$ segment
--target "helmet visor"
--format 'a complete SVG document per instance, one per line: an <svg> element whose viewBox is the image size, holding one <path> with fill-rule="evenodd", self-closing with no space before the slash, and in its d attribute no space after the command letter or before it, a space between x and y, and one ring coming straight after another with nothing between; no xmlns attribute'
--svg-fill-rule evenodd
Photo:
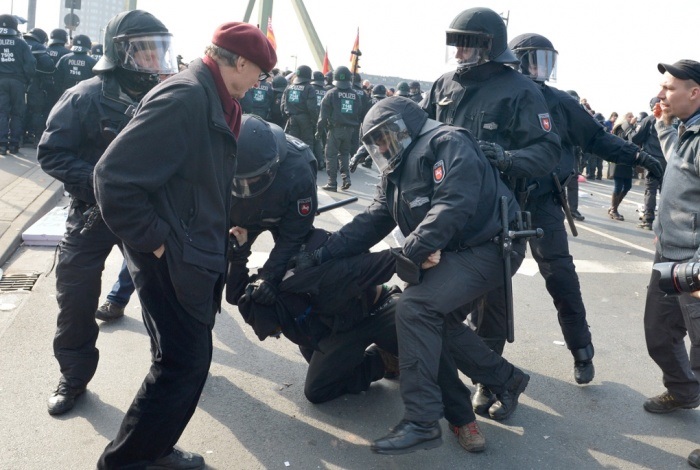
<svg viewBox="0 0 700 470"><path fill-rule="evenodd" d="M447 64L461 68L479 65L486 62L488 59L492 44L492 40L490 36L482 33L448 32L446 42L446 56L445 60Z"/></svg>
<svg viewBox="0 0 700 470"><path fill-rule="evenodd" d="M394 115L379 124L375 126L363 135L362 141L370 156L377 166L380 172L388 173L398 166L403 151L411 144L412 140L405 123L401 115Z"/></svg>
<svg viewBox="0 0 700 470"><path fill-rule="evenodd" d="M233 180L232 190L234 197L245 198L251 198L259 195L269 188L275 178L279 164L279 157L277 157L261 172L255 175L245 175L235 176Z"/></svg>
<svg viewBox="0 0 700 470"><path fill-rule="evenodd" d="M520 64L521 72L533 80L542 82L547 81L556 82L557 52L553 50L541 49L529 49L518 53L520 60Z"/></svg>
<svg viewBox="0 0 700 470"><path fill-rule="evenodd" d="M172 42L172 35L168 33L158 33L146 35L120 36L113 39L120 66L125 69L145 73L163 75L172 75L178 71L177 60L177 55L174 50Z"/></svg>

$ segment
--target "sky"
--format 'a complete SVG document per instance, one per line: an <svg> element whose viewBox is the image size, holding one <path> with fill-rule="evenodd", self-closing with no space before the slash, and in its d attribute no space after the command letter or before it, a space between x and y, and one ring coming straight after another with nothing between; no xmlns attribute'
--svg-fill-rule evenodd
<svg viewBox="0 0 700 470"><path fill-rule="evenodd" d="M508 34L511 39L522 33L538 33L549 38L559 52L557 81L548 84L564 90L573 89L607 118L613 110L619 113L647 111L650 99L658 93L661 76L657 69L658 62L671 63L681 59L700 60L696 31L700 17L700 0L618 2L595 0L518 0L472 3L449 0L353 0L347 3L334 0L304 0L321 42L326 46L332 66L349 65L350 53L359 27L361 58L361 73L396 76L411 80L433 81L450 68L445 63L445 32L454 17L463 10L475 6L486 6L503 15L509 15ZM162 20L174 35L181 55L188 61L200 56L218 24L229 21L242 21L249 0L138 0L138 8L149 11ZM275 0L271 23L277 40L278 66L283 69L305 64L317 69L290 0ZM37 0L37 26L49 31L59 25L59 9L64 0ZM14 13L26 17L27 0L0 0L0 13L8 13L14 7ZM250 22L257 23L258 7L256 3Z"/></svg>

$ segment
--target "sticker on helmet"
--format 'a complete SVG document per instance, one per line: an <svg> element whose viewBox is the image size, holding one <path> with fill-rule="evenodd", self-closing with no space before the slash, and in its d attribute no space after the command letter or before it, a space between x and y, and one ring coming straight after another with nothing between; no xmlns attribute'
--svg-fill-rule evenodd
<svg viewBox="0 0 700 470"><path fill-rule="evenodd" d="M443 180L445 175L444 162L445 161L441 160L434 164L433 169L433 173L434 183L438 184L439 183Z"/></svg>
<svg viewBox="0 0 700 470"><path fill-rule="evenodd" d="M309 198L299 199L297 202L298 211L299 215L304 216L308 216L311 212L311 202L312 200L310 196Z"/></svg>
<svg viewBox="0 0 700 470"><path fill-rule="evenodd" d="M550 116L547 112L546 114L538 114L539 119L541 126L544 131L549 132L551 131L552 125Z"/></svg>

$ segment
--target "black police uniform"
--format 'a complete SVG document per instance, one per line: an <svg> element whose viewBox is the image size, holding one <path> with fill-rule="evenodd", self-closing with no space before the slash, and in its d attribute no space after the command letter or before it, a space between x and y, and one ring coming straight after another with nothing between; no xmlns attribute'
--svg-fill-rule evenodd
<svg viewBox="0 0 700 470"><path fill-rule="evenodd" d="M320 136L321 138L316 137L316 129L314 129L314 142L313 151L316 158L319 170L325 168L324 147L325 149L325 136ZM316 111L314 125L317 121L320 114L321 102L327 91L324 85L324 80L319 81L313 80L311 83L312 88L316 96Z"/></svg>
<svg viewBox="0 0 700 470"><path fill-rule="evenodd" d="M317 125L318 133L326 135L326 145L325 149L326 167L328 178L328 186L336 189L338 172L339 170L344 184L350 185L349 159L351 154L357 147L357 136L362 117L366 111L365 106L366 95L361 91L351 88L343 89L335 87L327 91L321 102L321 109Z"/></svg>
<svg viewBox="0 0 700 470"><path fill-rule="evenodd" d="M274 92L271 84L265 80L258 82L258 87L254 87L248 90L241 102L242 109L244 113L257 115L266 120L270 120L270 113L274 100Z"/></svg>
<svg viewBox="0 0 700 470"><path fill-rule="evenodd" d="M96 65L97 61L88 54L88 50L78 52L73 52L66 55L60 59L56 66L56 70L54 74L54 81L56 88L62 92L82 81L94 77L92 69Z"/></svg>
<svg viewBox="0 0 700 470"><path fill-rule="evenodd" d="M315 159L309 147L297 138L287 135L287 154L280 164L274 181L262 194L248 198L233 197L230 218L230 225L248 229L248 242L237 249L229 251L226 298L229 303L236 304L249 280L246 264L251 252L252 244L262 232L269 230L274 238L275 245L263 267L258 270L258 277L271 282L275 287L282 281L288 261L298 252L306 237L311 230L317 207L316 184L316 166Z"/></svg>
<svg viewBox="0 0 700 470"><path fill-rule="evenodd" d="M429 423L440 418L443 412L442 381L438 386L441 353L443 349L443 330L456 362L460 360L473 366L468 375L477 380L505 384L513 377L514 367L492 351L459 320L450 322L448 314L479 297L503 282L503 260L493 239L501 231L499 203L502 196L508 197L509 220L513 220L518 207L513 196L483 155L473 137L466 131L425 119L412 101L391 97L381 102L392 113L401 113L414 142L401 155L401 161L392 172L383 175L373 203L329 239L325 247L332 257L348 256L363 252L384 238L397 225L406 237L402 253L418 266L437 250L443 251L440 262L432 268L422 271L422 282L407 287L398 302L396 318L401 376L401 394L406 407L405 420ZM524 246L519 244L514 253L515 267L522 261ZM416 107L416 112L402 111L404 103Z"/></svg>
<svg viewBox="0 0 700 470"><path fill-rule="evenodd" d="M25 110L25 89L35 75L36 61L28 44L21 38L17 36L15 29L0 28L0 154L4 154L8 149L14 152L18 151L23 132L23 118Z"/></svg>
<svg viewBox="0 0 700 470"><path fill-rule="evenodd" d="M315 126L317 113L316 104L316 94L310 83L310 79L300 82L298 76L294 81L295 83L289 84L283 95L281 104L283 112L289 116L285 132L300 139L311 147L313 147Z"/></svg>
<svg viewBox="0 0 700 470"><path fill-rule="evenodd" d="M56 334L54 340L54 352L63 376L60 380L77 389L84 388L94 375L100 354L95 346L99 330L95 318L101 290L101 277L105 261L115 245L120 245L120 241L97 216L93 182L93 171L95 165L109 144L131 118L137 103L127 99L112 74L107 73L82 82L62 96L48 117L47 127L38 145L38 159L43 171L62 182L72 197L64 236L59 245L59 256L56 271L56 286L59 309Z"/></svg>
<svg viewBox="0 0 700 470"><path fill-rule="evenodd" d="M653 114L643 119L630 134L630 141L637 145L643 150L657 159L665 170L666 166L666 160L663 155L655 126L656 119ZM654 176L648 170L646 173L644 200L644 214L640 226L650 229L655 218L656 202L656 193L661 190L661 179Z"/></svg>
<svg viewBox="0 0 700 470"><path fill-rule="evenodd" d="M431 117L443 122L468 129L476 139L495 143L514 154L513 163L506 176L510 179L511 190L517 180L533 183L535 178L542 177L542 185L530 195L528 207L533 209L533 218L540 212L551 210L556 213L562 212L556 207L552 194L553 182L549 176L559 162L561 149L559 138L552 130L552 124L547 105L536 84L507 65L491 61L460 73L448 72L435 81L429 93L421 104ZM505 343L505 295L502 289L498 289L488 295L482 311L475 320L477 331L493 349L501 354ZM555 253L561 251L561 247L551 247Z"/></svg>
<svg viewBox="0 0 700 470"><path fill-rule="evenodd" d="M56 86L53 74L50 81L47 85L47 93L44 111L45 116L48 116L51 109L59 99L63 91ZM47 54L50 56L54 63L54 69L55 71L55 66L61 58L71 52L65 45L64 43L59 43L51 42L47 48Z"/></svg>
<svg viewBox="0 0 700 470"><path fill-rule="evenodd" d="M53 73L55 69L54 62L48 54L45 45L28 35L25 39L29 45L36 60L36 74L27 89L26 94L26 113L24 121L25 139L25 143L34 143L36 136L41 134L45 127L47 113L45 115L47 95L51 91L53 84Z"/></svg>

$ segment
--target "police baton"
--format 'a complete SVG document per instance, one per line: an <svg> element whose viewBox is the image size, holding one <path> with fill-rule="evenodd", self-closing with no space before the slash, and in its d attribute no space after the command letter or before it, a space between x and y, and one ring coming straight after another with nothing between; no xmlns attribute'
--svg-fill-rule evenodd
<svg viewBox="0 0 700 470"><path fill-rule="evenodd" d="M323 213L349 204L357 201L359 197L353 196L353 197L322 206L317 208L315 215L317 216Z"/></svg>
<svg viewBox="0 0 700 470"><path fill-rule="evenodd" d="M557 172L552 172L552 176L555 185L557 198L565 213L566 218L572 234L575 238L578 234L571 211L569 206L567 197L563 189L558 177ZM572 174L568 177L571 178Z"/></svg>
<svg viewBox="0 0 700 470"><path fill-rule="evenodd" d="M544 232L541 228L531 229L530 222L529 212L519 212L517 215L518 228L523 230L514 231L510 230L509 217L509 201L507 196L502 196L500 200L500 205L502 232L497 238L497 242L499 243L504 264L504 282L506 325L506 338L509 343L514 342L514 322L511 257L513 240L517 239L534 237L543 238Z"/></svg>

